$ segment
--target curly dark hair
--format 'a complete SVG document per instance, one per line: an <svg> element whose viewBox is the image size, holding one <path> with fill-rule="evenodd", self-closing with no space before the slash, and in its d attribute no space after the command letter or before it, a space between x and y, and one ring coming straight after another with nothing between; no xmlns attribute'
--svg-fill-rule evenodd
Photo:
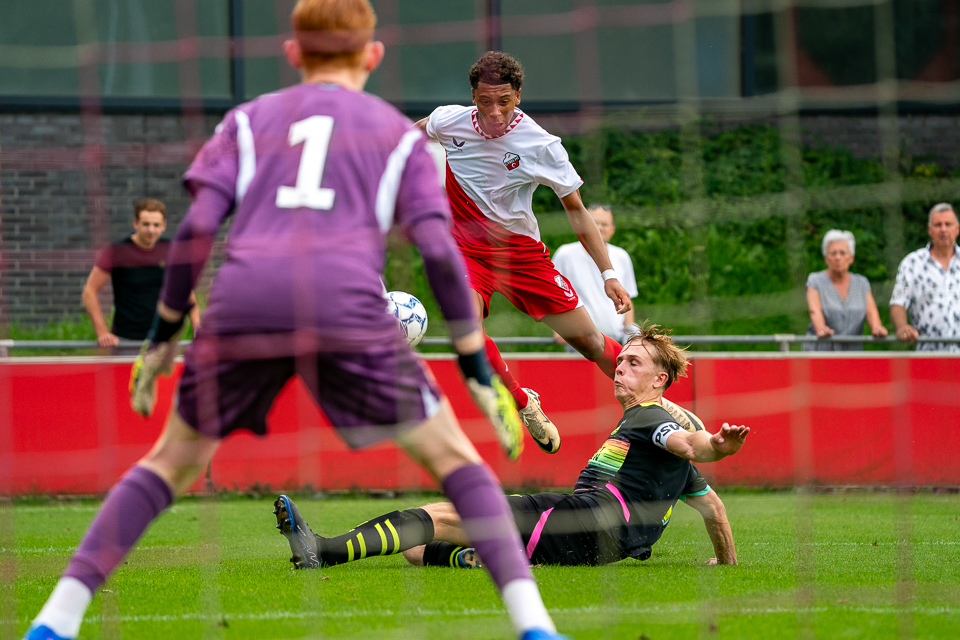
<svg viewBox="0 0 960 640"><path fill-rule="evenodd" d="M507 54L495 51L488 51L471 67L468 76L471 85L475 90L480 82L491 85L510 84L515 91L519 91L523 82L523 71L519 61Z"/></svg>

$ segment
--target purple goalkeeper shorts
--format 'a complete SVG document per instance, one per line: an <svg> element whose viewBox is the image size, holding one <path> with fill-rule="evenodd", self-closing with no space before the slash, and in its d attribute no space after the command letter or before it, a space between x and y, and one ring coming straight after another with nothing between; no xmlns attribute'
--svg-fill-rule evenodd
<svg viewBox="0 0 960 640"><path fill-rule="evenodd" d="M405 341L360 352L314 352L295 356L254 359L222 359L212 356L216 349L203 344L202 340L194 342L184 354L184 368L178 391L177 410L186 423L205 436L219 440L237 429L247 429L259 435L267 434L266 416L276 396L293 375L299 375L320 407L346 443L354 449L396 436L437 413L441 396L432 379Z"/></svg>

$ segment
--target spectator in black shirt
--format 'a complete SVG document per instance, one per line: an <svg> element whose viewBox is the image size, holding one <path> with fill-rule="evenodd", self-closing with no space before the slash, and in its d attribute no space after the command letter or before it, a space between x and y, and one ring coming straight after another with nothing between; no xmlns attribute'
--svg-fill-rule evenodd
<svg viewBox="0 0 960 640"><path fill-rule="evenodd" d="M97 259L82 292L82 300L94 326L100 347L116 347L121 339L144 340L150 330L159 297L170 240L160 239L166 227L166 206L158 200L147 198L135 203L133 224L134 232L131 236L106 248ZM112 285L115 309L112 328L108 329L99 305L98 295L109 279ZM199 312L192 292L191 300L194 304L190 312L190 320L195 329L199 326Z"/></svg>

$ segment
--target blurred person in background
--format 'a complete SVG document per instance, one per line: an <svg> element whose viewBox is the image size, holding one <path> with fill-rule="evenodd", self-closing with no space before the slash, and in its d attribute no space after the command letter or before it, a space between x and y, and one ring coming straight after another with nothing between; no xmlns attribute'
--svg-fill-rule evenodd
<svg viewBox="0 0 960 640"><path fill-rule="evenodd" d="M928 233L931 241L926 246L907 255L900 263L890 304L891 316L898 340L915 343L918 337L960 337L960 249L956 244L960 227L956 213L949 203L940 203L931 208L928 218ZM924 343L917 346L917 350L929 350L960 351L960 343ZM912 323L907 320L908 309Z"/></svg>
<svg viewBox="0 0 960 640"><path fill-rule="evenodd" d="M96 332L100 347L116 347L121 339L141 341L145 339L151 327L160 294L170 241L161 238L166 228L166 207L160 200L145 198L135 203L133 225L134 233L123 240L110 245L99 255L82 291L82 300ZM115 311L111 329L107 327L99 302L99 293L109 280L112 285ZM193 328L199 327L199 312L193 292L189 300L193 305L189 315Z"/></svg>
<svg viewBox="0 0 960 640"><path fill-rule="evenodd" d="M880 319L879 312L867 278L861 275L850 273L849 269L854 260L856 243L852 232L833 229L827 232L823 238L822 249L827 269L809 274L806 285L806 297L811 321L806 334L824 338L835 336L862 336L864 323L867 322L874 337L885 337L887 332ZM862 343L852 343L816 342L803 344L804 350L838 351L843 350L862 350Z"/></svg>
<svg viewBox="0 0 960 640"><path fill-rule="evenodd" d="M591 318L602 333L621 343L636 331L633 307L621 314L616 312L605 292L603 280L593 260L579 241L560 246L554 253L553 260L558 271L570 281ZM587 209L597 225L614 269L619 275L622 284L632 299L638 295L635 275L631 258L625 250L609 243L616 230L611 205L591 204ZM554 339L560 344L567 343L554 331Z"/></svg>

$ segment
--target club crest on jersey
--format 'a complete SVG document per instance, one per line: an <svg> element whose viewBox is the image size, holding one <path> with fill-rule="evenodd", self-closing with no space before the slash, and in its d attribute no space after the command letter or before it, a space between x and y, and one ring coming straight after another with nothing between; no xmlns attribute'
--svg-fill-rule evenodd
<svg viewBox="0 0 960 640"><path fill-rule="evenodd" d="M508 171L515 169L519 166L520 162L520 156L514 153L508 152L504 155L503 163Z"/></svg>
<svg viewBox="0 0 960 640"><path fill-rule="evenodd" d="M554 279L558 287L560 287L564 292L568 299L573 299L574 293L564 278L560 275L556 275Z"/></svg>

